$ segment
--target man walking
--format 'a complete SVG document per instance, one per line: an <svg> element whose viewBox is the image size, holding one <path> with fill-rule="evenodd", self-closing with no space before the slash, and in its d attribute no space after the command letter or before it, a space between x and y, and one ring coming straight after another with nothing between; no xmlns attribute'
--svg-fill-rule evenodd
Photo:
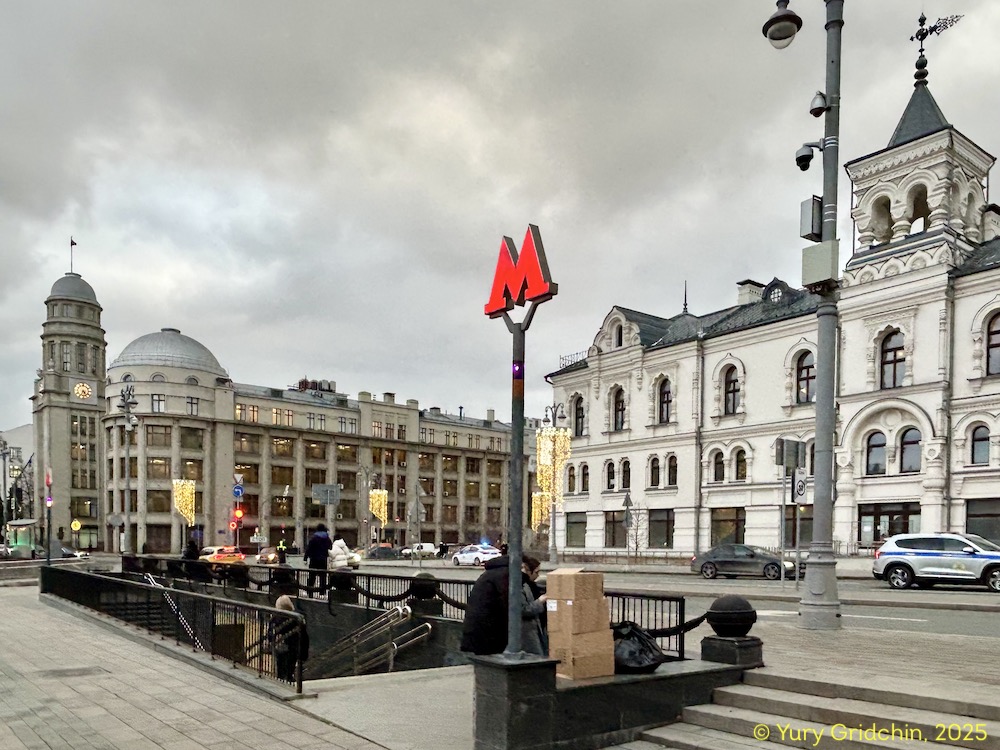
<svg viewBox="0 0 1000 750"><path fill-rule="evenodd" d="M325 525L321 523L317 526L316 530L307 543L304 556L305 561L309 569L308 582L308 596L312 599L314 592L314 584L318 576L321 591L326 592L327 578L326 572L329 554L333 544Z"/></svg>

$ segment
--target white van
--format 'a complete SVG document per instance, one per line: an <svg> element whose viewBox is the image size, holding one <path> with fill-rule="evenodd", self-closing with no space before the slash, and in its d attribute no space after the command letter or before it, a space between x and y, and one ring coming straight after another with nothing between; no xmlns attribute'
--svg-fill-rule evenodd
<svg viewBox="0 0 1000 750"><path fill-rule="evenodd" d="M408 558L414 555L423 558L434 557L438 551L438 545L428 542L422 542L410 547L406 547L401 550L401 554L404 558Z"/></svg>

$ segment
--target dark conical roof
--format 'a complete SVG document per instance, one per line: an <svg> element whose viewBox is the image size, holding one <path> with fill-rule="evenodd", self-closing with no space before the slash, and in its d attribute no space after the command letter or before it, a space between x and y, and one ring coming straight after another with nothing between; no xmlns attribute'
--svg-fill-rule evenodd
<svg viewBox="0 0 1000 750"><path fill-rule="evenodd" d="M951 127L937 104L926 83L921 81L916 84L908 104L886 148L892 148L940 130Z"/></svg>

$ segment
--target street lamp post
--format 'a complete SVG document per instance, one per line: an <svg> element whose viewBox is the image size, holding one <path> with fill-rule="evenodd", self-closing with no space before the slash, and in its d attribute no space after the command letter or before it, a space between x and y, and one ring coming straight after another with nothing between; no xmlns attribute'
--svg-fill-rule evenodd
<svg viewBox="0 0 1000 750"><path fill-rule="evenodd" d="M559 427L558 423L566 419L563 403L554 403L545 407L543 422L546 427L536 432L536 447L538 455L537 474L542 491L549 496L549 561L554 564L558 563L558 555L555 530L558 502L561 496L562 470L570 451L569 447L570 441L568 428Z"/></svg>
<svg viewBox="0 0 1000 750"><path fill-rule="evenodd" d="M803 255L803 284L821 298L817 310L817 347L814 524L807 562L805 592L800 601L800 626L806 629L825 630L839 629L841 624L832 533L833 507L833 450L836 414L835 399L835 362L837 355L837 295L839 268L837 229L837 196L838 180L841 55L844 0L826 0L826 91L815 96L810 106L810 113L817 117L824 115L824 138L821 144L805 144L795 158L802 170L808 169L812 149L819 148L823 153L822 231L820 244L806 249ZM778 50L788 46L802 25L801 19L787 8L789 0L777 0L778 9L764 25L762 32Z"/></svg>
<svg viewBox="0 0 1000 750"><path fill-rule="evenodd" d="M131 473L130 464L130 447L131 435L138 423L138 417L131 412L138 404L133 394L133 385L128 385L122 389L118 408L124 413L124 453L125 465L124 470L125 474L123 508L124 534L121 549L121 554L126 555L132 553L130 508L131 498L130 477Z"/></svg>
<svg viewBox="0 0 1000 750"><path fill-rule="evenodd" d="M9 547L9 541L7 538L7 523L8 519L6 510L8 502L8 491L7 487L8 471L8 461L11 450L8 443L4 438L0 437L0 455L3 461L3 489L2 510L0 510L0 528L3 532L4 543Z"/></svg>

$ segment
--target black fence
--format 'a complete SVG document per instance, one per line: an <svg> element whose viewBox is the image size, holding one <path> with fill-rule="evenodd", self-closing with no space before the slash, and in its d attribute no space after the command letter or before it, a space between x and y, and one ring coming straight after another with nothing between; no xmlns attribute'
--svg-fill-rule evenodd
<svg viewBox="0 0 1000 750"><path fill-rule="evenodd" d="M130 624L162 638L210 655L212 659L223 659L255 671L257 675L292 684L299 694L302 690L300 647L305 647L305 617L299 612L283 610L205 594L165 587L155 582L144 582L132 576L124 577L46 566L41 569L40 590Z"/></svg>
<svg viewBox="0 0 1000 750"><path fill-rule="evenodd" d="M330 602L353 603L372 609L388 609L401 604L416 602L439 602L441 617L463 620L466 603L474 581L438 578L428 573L413 576L374 574L342 569L318 573L301 568L249 565L210 564L202 561L186 561L153 557L125 557L123 561L123 571L134 576L146 574L204 584L206 593L209 585L280 593L324 599ZM685 653L684 625L685 613L684 596L640 592L605 590L609 602L611 622L631 621L652 632L664 653L683 660Z"/></svg>

